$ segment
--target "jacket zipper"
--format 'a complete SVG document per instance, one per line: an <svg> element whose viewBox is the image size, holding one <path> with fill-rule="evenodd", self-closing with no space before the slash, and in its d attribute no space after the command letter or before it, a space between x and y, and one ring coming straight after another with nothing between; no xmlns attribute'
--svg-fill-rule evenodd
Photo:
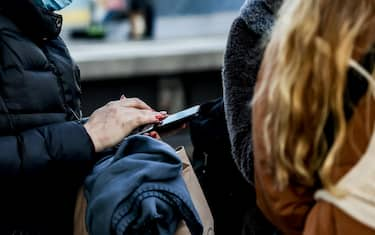
<svg viewBox="0 0 375 235"><path fill-rule="evenodd" d="M64 104L65 109L70 112L77 121L81 121L82 119L82 113L79 114L72 109L66 102L65 95L64 87L63 86L61 77L62 73L61 73L53 62L49 61L49 65L51 66L52 73L57 76L57 79L60 86L60 88L62 91L62 96Z"/></svg>

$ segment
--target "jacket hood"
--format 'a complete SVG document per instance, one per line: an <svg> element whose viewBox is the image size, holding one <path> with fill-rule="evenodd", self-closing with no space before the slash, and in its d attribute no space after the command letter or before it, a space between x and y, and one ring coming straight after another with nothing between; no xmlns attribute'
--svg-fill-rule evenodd
<svg viewBox="0 0 375 235"><path fill-rule="evenodd" d="M38 41L57 38L60 33L62 26L62 16L38 7L30 0L0 0L0 14L10 19L19 29L33 40Z"/></svg>
<svg viewBox="0 0 375 235"><path fill-rule="evenodd" d="M278 10L282 4L282 0L246 0L241 9L240 17L244 20L248 27L254 32L260 35L262 35L271 29Z"/></svg>
<svg viewBox="0 0 375 235"><path fill-rule="evenodd" d="M282 0L263 0L264 2L269 8L270 9L275 13L277 13L277 12L280 7L282 3Z"/></svg>

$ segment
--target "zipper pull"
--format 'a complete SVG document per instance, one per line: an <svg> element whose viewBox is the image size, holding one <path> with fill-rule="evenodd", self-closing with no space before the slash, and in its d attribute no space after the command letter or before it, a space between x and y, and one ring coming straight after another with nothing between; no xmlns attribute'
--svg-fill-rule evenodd
<svg viewBox="0 0 375 235"><path fill-rule="evenodd" d="M68 108L73 115L76 119L77 121L81 121L82 119L82 115L81 111L79 116L72 108L68 106Z"/></svg>

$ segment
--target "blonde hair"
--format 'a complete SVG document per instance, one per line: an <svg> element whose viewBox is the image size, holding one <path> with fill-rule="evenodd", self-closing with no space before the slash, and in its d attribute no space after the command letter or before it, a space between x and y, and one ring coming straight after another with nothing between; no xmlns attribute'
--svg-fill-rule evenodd
<svg viewBox="0 0 375 235"><path fill-rule="evenodd" d="M280 16L274 27L263 64L263 74L260 86L254 97L253 103L264 97L266 112L264 137L269 153L273 158L269 163L278 187L283 188L292 182L311 187L319 181L328 189L332 189L331 172L338 152L343 145L347 130L347 123L344 111L344 95L347 83L347 75L350 58L358 60L369 51L375 40L375 0L285 0L279 14ZM332 143L328 143L325 129L329 118L332 122L334 134ZM373 77L366 76L368 80ZM371 79L370 86L374 83Z"/></svg>

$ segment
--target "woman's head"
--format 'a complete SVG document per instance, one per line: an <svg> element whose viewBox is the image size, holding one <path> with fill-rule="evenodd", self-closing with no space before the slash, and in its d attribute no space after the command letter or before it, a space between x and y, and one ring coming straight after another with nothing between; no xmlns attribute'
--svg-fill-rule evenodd
<svg viewBox="0 0 375 235"><path fill-rule="evenodd" d="M262 93L267 91L266 103L267 110L265 139L269 144L269 150L274 159L270 164L275 175L276 182L279 187L285 187L292 179L300 184L310 186L314 184L318 172L323 183L328 189L331 185L329 176L337 152L342 146L346 133L346 121L344 111L344 93L346 88L348 67L350 59L360 60L370 49L375 44L375 0L285 0L274 28L265 57L268 60L263 63L264 78L254 99L255 103ZM328 119L332 119L334 133L333 142L328 144L325 129Z"/></svg>

